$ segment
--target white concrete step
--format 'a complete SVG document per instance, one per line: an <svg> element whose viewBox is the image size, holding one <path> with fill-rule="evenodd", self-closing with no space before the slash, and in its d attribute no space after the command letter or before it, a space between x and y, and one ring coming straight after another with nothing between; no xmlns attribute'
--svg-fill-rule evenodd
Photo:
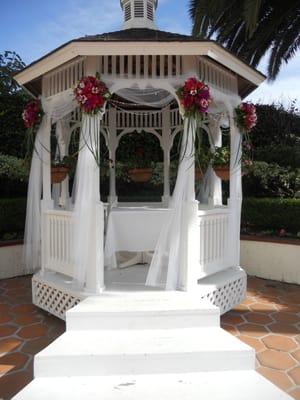
<svg viewBox="0 0 300 400"><path fill-rule="evenodd" d="M218 308L200 301L199 296L195 297L183 292L136 293L132 295L124 295L124 293L113 292L96 297L89 297L74 308L68 311L66 319L67 325L67 330L92 330L131 329L170 329L186 327L218 327L220 322L220 313Z"/></svg>
<svg viewBox="0 0 300 400"><path fill-rule="evenodd" d="M94 400L98 399L107 400L201 400L292 400L290 397L254 371L228 371L224 372L205 372L192 374L172 375L129 376L97 377L53 378L37 378L12 400Z"/></svg>
<svg viewBox="0 0 300 400"><path fill-rule="evenodd" d="M245 370L254 369L255 363L255 353L253 349L220 328L183 328L185 329L143 330L114 330L92 331L68 331L36 356L34 367L35 377L68 376L121 375L128 374L181 373L220 370Z"/></svg>

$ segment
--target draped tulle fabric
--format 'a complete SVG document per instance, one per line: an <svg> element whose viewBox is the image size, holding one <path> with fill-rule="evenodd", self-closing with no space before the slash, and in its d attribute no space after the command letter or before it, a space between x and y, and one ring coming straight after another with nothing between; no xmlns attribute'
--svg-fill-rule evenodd
<svg viewBox="0 0 300 400"><path fill-rule="evenodd" d="M24 253L23 255L26 273L30 273L34 272L41 267L41 207L42 185L42 179L43 161L42 156L44 139L50 134L51 128L51 124L55 123L69 114L78 106L74 100L73 91L69 90L61 94L56 95L46 99L41 97L42 106L45 114L41 124L36 135L33 155L31 165L29 180L27 199L27 206L25 227L24 240Z"/></svg>
<svg viewBox="0 0 300 400"><path fill-rule="evenodd" d="M74 206L74 244L73 248L74 262L74 288L83 289L86 282L87 270L95 251L94 245L101 246L101 243L95 243L94 233L94 225L96 212L96 208L100 201L99 178L99 168L96 161L97 154L100 154L100 126L102 115L100 114L93 116L83 114L82 121L80 144L80 149L76 173L75 205Z"/></svg>
<svg viewBox="0 0 300 400"><path fill-rule="evenodd" d="M182 236L182 232L184 213L184 208L189 203L195 201L194 181L195 177L194 164L194 146L197 124L195 119L191 118L184 121L184 130L181 148L180 162L178 172L176 184L170 205L170 212L165 225L161 232L149 270L146 282L146 286L157 286L169 290L175 290L179 288L180 284L180 269L181 263L180 254L182 254L184 243L184 239Z"/></svg>

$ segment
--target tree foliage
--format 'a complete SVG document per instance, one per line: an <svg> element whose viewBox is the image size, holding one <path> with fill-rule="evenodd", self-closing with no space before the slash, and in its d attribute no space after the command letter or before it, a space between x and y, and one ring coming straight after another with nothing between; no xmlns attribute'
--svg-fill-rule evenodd
<svg viewBox="0 0 300 400"><path fill-rule="evenodd" d="M13 78L14 74L24 68L25 64L19 56L15 52L7 51L0 55L0 153L7 154L19 157L24 157L25 149L25 130L21 115L25 105L29 99L29 95L17 85Z"/></svg>
<svg viewBox="0 0 300 400"><path fill-rule="evenodd" d="M284 1L270 0L190 0L190 12L193 22L193 35L206 39L210 39L214 38L220 43L236 54L254 67L257 67L264 55L268 54L268 76L270 80L274 80L277 76L283 63L287 63L295 54L300 46L300 4L299 0L288 0Z"/></svg>

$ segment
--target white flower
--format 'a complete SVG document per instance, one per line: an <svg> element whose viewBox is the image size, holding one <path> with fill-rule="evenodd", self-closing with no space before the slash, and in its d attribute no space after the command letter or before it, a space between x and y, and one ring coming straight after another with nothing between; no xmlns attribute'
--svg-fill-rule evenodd
<svg viewBox="0 0 300 400"><path fill-rule="evenodd" d="M83 89L85 88L85 83L84 82L80 82L79 85L80 88Z"/></svg>

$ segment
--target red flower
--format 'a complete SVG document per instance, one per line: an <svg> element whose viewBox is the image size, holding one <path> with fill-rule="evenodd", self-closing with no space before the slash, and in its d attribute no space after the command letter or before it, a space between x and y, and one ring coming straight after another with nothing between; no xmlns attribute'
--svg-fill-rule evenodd
<svg viewBox="0 0 300 400"><path fill-rule="evenodd" d="M74 91L75 97L79 104L83 112L93 114L101 110L106 102L110 95L108 89L105 84L95 77L92 76L88 76L81 79Z"/></svg>

